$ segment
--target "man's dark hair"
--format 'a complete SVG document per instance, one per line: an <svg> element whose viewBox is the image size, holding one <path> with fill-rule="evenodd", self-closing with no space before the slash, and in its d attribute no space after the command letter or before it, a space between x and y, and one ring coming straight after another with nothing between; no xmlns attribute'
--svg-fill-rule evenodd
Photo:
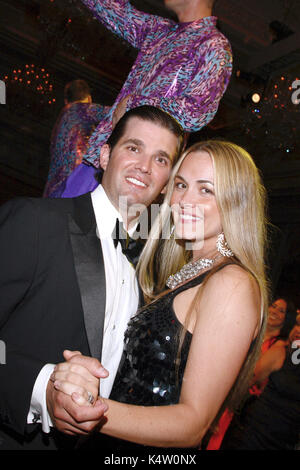
<svg viewBox="0 0 300 470"><path fill-rule="evenodd" d="M88 84L85 80L78 79L68 83L65 87L64 92L64 96L65 100L69 103L76 101L84 100L86 98L91 94L90 88Z"/></svg>
<svg viewBox="0 0 300 470"><path fill-rule="evenodd" d="M181 153L183 147L184 131L178 122L170 115L159 108L147 105L144 105L139 107L133 108L125 113L115 126L107 142L111 150L112 150L124 134L128 120L134 117L138 118L142 120L151 122L160 126L168 130L178 138L178 142L177 153L173 161L174 164Z"/></svg>

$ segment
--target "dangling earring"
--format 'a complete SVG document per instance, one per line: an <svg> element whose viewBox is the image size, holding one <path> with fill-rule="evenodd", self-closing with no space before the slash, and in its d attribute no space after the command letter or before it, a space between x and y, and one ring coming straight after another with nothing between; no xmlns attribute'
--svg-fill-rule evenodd
<svg viewBox="0 0 300 470"><path fill-rule="evenodd" d="M227 242L225 240L225 236L223 232L222 232L218 235L216 244L217 250L221 255L226 257L230 257L234 256L234 254L230 249L228 246Z"/></svg>

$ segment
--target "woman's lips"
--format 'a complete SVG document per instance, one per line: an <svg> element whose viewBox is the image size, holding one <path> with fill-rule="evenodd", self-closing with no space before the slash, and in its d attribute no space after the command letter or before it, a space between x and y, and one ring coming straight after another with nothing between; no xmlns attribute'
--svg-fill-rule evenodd
<svg viewBox="0 0 300 470"><path fill-rule="evenodd" d="M195 215L189 214L180 213L179 215L179 219L184 222L199 222L203 220L203 218Z"/></svg>

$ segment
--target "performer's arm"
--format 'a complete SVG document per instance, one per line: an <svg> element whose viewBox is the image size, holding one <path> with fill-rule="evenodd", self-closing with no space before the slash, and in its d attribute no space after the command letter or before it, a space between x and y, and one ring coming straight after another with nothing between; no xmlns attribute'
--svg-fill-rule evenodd
<svg viewBox="0 0 300 470"><path fill-rule="evenodd" d="M156 29L156 25L162 21L165 21L158 16L148 14L140 11L133 7L128 0L82 0L83 3L91 10L95 17L111 31L119 36L139 50L145 38L153 28Z"/></svg>
<svg viewBox="0 0 300 470"><path fill-rule="evenodd" d="M179 65L176 89L173 97L170 89L170 96L145 96L142 94L131 94L127 101L127 110L142 105L150 105L158 107L173 116L187 132L194 132L198 131L209 123L214 117L218 109L219 103L226 89L230 79L232 68L232 57L230 48L218 47L214 40L207 40L206 45L207 52L204 63L201 57L197 57L197 51L193 57L195 73L191 80L186 79L182 73ZM180 87L180 91L176 90Z"/></svg>

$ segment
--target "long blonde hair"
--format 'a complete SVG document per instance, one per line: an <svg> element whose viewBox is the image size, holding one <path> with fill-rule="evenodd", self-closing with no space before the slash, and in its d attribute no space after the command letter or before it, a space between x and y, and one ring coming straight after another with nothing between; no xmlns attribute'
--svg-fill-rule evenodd
<svg viewBox="0 0 300 470"><path fill-rule="evenodd" d="M229 262L238 264L248 272L256 281L260 291L262 324L260 332L247 357L237 379L213 423L214 427L225 408L236 410L247 390L260 350L266 323L266 314L268 307L268 285L265 272L266 228L267 224L266 215L266 192L261 180L259 172L253 160L246 150L230 142L211 140L195 144L185 151L173 171L168 186L165 199L159 215L154 223L137 268L140 284L147 301L154 300L166 292L165 284L168 277L178 271L189 259L191 254L171 236L167 236L170 224L170 202L174 185L174 179L184 159L192 152L207 152L212 159L214 170L214 189L224 234L227 242L234 255ZM189 310L180 341L182 345L188 319L192 309L197 306L203 287L196 296ZM202 286L204 287L210 276L215 272L216 268L207 275Z"/></svg>

